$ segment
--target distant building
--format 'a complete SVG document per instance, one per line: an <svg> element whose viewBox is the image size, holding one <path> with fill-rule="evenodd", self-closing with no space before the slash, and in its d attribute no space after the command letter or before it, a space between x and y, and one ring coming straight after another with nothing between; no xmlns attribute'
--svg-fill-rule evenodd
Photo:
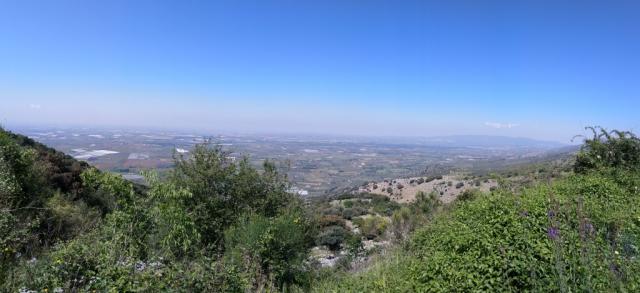
<svg viewBox="0 0 640 293"><path fill-rule="evenodd" d="M295 187L291 187L288 191L289 193L293 193L298 195L301 196L308 196L309 194L310 193L306 190Z"/></svg>

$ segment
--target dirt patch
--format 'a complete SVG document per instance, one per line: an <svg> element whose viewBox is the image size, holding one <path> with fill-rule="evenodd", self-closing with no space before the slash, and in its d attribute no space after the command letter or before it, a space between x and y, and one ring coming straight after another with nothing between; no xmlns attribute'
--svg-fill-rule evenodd
<svg viewBox="0 0 640 293"><path fill-rule="evenodd" d="M436 192L443 203L449 203L456 199L463 191L470 189L478 189L484 192L490 191L491 187L497 187L497 182L492 179L477 181L472 179L466 180L460 175L446 175L439 179L434 179L427 182L425 177L419 177L405 178L375 182L371 182L359 188L358 192L364 192L382 195L386 196L395 201L401 203L414 202L416 193L420 191L428 193L432 192Z"/></svg>

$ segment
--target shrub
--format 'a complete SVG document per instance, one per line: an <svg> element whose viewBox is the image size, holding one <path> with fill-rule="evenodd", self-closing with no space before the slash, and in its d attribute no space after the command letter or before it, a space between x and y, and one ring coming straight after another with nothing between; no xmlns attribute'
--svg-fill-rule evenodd
<svg viewBox="0 0 640 293"><path fill-rule="evenodd" d="M455 186L456 189L459 189L463 187L464 185L464 183L462 182L458 182Z"/></svg>
<svg viewBox="0 0 640 293"><path fill-rule="evenodd" d="M370 216L372 217L363 218L361 223L360 230L363 236L369 239L373 239L378 237L384 233L388 225L387 220L381 217L377 216Z"/></svg>
<svg viewBox="0 0 640 293"><path fill-rule="evenodd" d="M324 215L326 216L322 216L318 222L319 227L324 228L324 227L335 226L340 226L344 227L345 225L345 221L341 216L335 215Z"/></svg>
<svg viewBox="0 0 640 293"><path fill-rule="evenodd" d="M351 220L352 218L366 214L367 214L367 210L361 207L355 207L353 208L345 208L342 212L342 217L346 219Z"/></svg>
<svg viewBox="0 0 640 293"><path fill-rule="evenodd" d="M615 168L629 170L640 170L640 139L634 134L630 132L614 130L608 133L604 128L597 127L588 127L593 133L592 139L585 139L582 147L576 158L574 169L576 173L585 173L590 170L608 168Z"/></svg>
<svg viewBox="0 0 640 293"><path fill-rule="evenodd" d="M278 289L288 284L303 284L307 282L304 278L306 273L303 263L307 256L308 248L312 243L309 233L308 224L299 212L292 211L273 218L269 218L259 215L244 216L240 221L225 232L226 259L232 264L244 271L253 288L259 288L266 281L254 276L272 276Z"/></svg>
<svg viewBox="0 0 640 293"><path fill-rule="evenodd" d="M468 189L464 191L458 196L458 200L463 201L469 201L474 199L481 195L481 194L480 190L476 189Z"/></svg>
<svg viewBox="0 0 640 293"><path fill-rule="evenodd" d="M334 251L339 250L341 246L348 234L348 232L341 226L330 226L323 229L316 237L315 243L320 246L323 245Z"/></svg>
<svg viewBox="0 0 640 293"><path fill-rule="evenodd" d="M436 193L432 192L428 194L424 192L420 191L416 193L416 200L410 205L415 208L419 213L427 215L431 215L436 208L442 205L441 201L438 198Z"/></svg>
<svg viewBox="0 0 640 293"><path fill-rule="evenodd" d="M372 197L371 204L373 213L377 213L383 215L390 216L393 212L395 210L399 208L400 206L397 202L393 201L392 201L388 198L389 197L376 195L377 196Z"/></svg>

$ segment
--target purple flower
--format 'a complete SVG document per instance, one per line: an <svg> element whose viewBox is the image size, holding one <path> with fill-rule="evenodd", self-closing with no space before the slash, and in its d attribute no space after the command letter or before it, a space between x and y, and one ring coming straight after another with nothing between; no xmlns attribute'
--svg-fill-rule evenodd
<svg viewBox="0 0 640 293"><path fill-rule="evenodd" d="M547 232L548 237L552 239L552 240L556 240L559 236L559 229L555 227L550 227Z"/></svg>
<svg viewBox="0 0 640 293"><path fill-rule="evenodd" d="M587 222L587 223L584 224L584 232L588 235L594 234L595 230L592 224Z"/></svg>
<svg viewBox="0 0 640 293"><path fill-rule="evenodd" d="M549 210L548 212L548 216L549 218L553 218L555 216L555 212L553 210Z"/></svg>

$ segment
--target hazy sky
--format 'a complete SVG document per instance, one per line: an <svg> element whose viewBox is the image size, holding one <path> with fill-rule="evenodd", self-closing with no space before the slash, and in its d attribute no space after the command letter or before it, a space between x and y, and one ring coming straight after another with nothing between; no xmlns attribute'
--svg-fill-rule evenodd
<svg viewBox="0 0 640 293"><path fill-rule="evenodd" d="M48 125L131 126L260 132L299 132L374 135L404 135L489 134L525 136L566 141L588 124L640 131L640 1L347 1L61 1L19 1L0 1L0 123L7 125L33 124Z"/></svg>

